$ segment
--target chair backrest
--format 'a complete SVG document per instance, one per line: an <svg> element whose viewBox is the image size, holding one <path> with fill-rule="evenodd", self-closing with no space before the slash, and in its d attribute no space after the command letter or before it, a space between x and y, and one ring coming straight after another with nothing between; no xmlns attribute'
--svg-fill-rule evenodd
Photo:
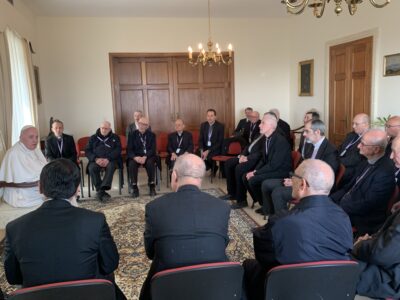
<svg viewBox="0 0 400 300"><path fill-rule="evenodd" d="M88 136L80 138L79 138L76 144L76 148L78 156L79 157L85 157L85 149L89 141L90 137Z"/></svg>
<svg viewBox="0 0 400 300"><path fill-rule="evenodd" d="M294 171L297 167L301 158L301 153L297 151L293 150L292 150L291 154L292 158L292 168Z"/></svg>
<svg viewBox="0 0 400 300"><path fill-rule="evenodd" d="M394 204L398 201L399 201L399 195L400 191L399 190L399 186L396 185L392 195L388 203L387 211L387 215L389 215L391 214L391 210Z"/></svg>
<svg viewBox="0 0 400 300"><path fill-rule="evenodd" d="M127 145L127 139L125 135L118 135L120 139L121 147L122 151L126 150L124 151L126 151Z"/></svg>
<svg viewBox="0 0 400 300"><path fill-rule="evenodd" d="M77 300L85 300L89 299L104 300L115 300L115 292L113 283L107 280L99 279L91 279L89 280L82 280L48 284L32 287L19 289L11 293L8 299L11 300L68 300L72 299Z"/></svg>
<svg viewBox="0 0 400 300"><path fill-rule="evenodd" d="M156 142L157 152L159 153L163 152L167 152L168 140L168 133L166 132L158 132L156 135Z"/></svg>
<svg viewBox="0 0 400 300"><path fill-rule="evenodd" d="M221 263L215 263L196 265L162 271L154 275L151 282L151 294L153 300L205 300L222 300L220 299L228 300L233 299L237 300L241 299L243 270L241 264L236 262L225 262Z"/></svg>
<svg viewBox="0 0 400 300"><path fill-rule="evenodd" d="M241 148L241 144L238 142L231 142L229 145L227 153L227 155L233 155L231 156L238 155L240 154L242 150Z"/></svg>
<svg viewBox="0 0 400 300"><path fill-rule="evenodd" d="M344 165L342 164L340 164L339 169L336 175L335 180L335 186L337 187L344 175L346 169Z"/></svg>
<svg viewBox="0 0 400 300"><path fill-rule="evenodd" d="M265 292L265 300L279 299L290 300L296 300L300 299L315 300L319 299L330 300L335 300L354 299L359 275L359 271L357 262L351 261L322 261L318 262L303 263L278 266L270 270L267 276Z"/></svg>
<svg viewBox="0 0 400 300"><path fill-rule="evenodd" d="M199 146L199 134L200 134L198 130L192 130L194 131L190 131L192 135L194 148L194 151L195 153Z"/></svg>

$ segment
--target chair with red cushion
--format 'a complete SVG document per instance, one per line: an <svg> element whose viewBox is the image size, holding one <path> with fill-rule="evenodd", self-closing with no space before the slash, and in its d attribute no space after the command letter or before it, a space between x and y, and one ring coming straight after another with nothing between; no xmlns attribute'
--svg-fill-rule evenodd
<svg viewBox="0 0 400 300"><path fill-rule="evenodd" d="M192 135L194 148L193 151L193 153L197 153L199 146L199 134L200 134L198 130L193 130L191 131L190 131Z"/></svg>
<svg viewBox="0 0 400 300"><path fill-rule="evenodd" d="M220 263L213 263L196 265L167 270L156 273L151 280L151 294L153 300L205 300L203 299L212 300L241 300L242 288L243 268L240 263L234 262L222 262Z"/></svg>
<svg viewBox="0 0 400 300"><path fill-rule="evenodd" d="M107 280L99 279L91 279L87 280L81 280L47 284L33 287L23 288L15 291L10 294L8 299L11 300L69 300L71 299L76 300L85 300L89 299L104 300L115 300L115 291L113 283Z"/></svg>
<svg viewBox="0 0 400 300"><path fill-rule="evenodd" d="M293 150L292 152L291 150L292 164L292 168L294 171L297 167L300 161L301 157L301 153L297 151Z"/></svg>
<svg viewBox="0 0 400 300"><path fill-rule="evenodd" d="M89 136L87 136L79 138L76 144L76 148L78 160L78 164L80 165L81 170L81 174L83 185L83 186L85 185L84 180L83 162L81 158L82 158L86 157L85 153L85 149L87 145L90 138Z"/></svg>
<svg viewBox="0 0 400 300"><path fill-rule="evenodd" d="M353 261L320 261L318 262L313 262L294 264L282 265L271 269L268 273L265 286L265 300L297 300L301 299L314 300L318 300L322 299L327 300L354 300L359 274L358 263Z"/></svg>
<svg viewBox="0 0 400 300"><path fill-rule="evenodd" d="M241 148L241 144L238 142L231 142L229 145L228 150L226 155L217 155L213 157L212 156L213 164L213 170L215 169L217 161L219 164L219 174L221 174L221 162L224 162L231 158L236 156L240 154L242 150ZM210 180L212 181L214 174L214 172L211 172Z"/></svg>

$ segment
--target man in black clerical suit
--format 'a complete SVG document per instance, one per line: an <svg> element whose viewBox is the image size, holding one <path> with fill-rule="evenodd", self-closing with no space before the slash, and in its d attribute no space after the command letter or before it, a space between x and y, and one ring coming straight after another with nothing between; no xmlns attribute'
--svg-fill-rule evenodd
<svg viewBox="0 0 400 300"><path fill-rule="evenodd" d="M307 149L313 147L311 143L306 142L305 139L304 135L302 132L299 143L298 151L301 155L301 156L304 160L304 154L311 150ZM313 111L309 111L305 113L303 120L303 127L299 128L300 129L304 128L306 123L312 120L316 120L320 119L320 116L318 112Z"/></svg>
<svg viewBox="0 0 400 300"><path fill-rule="evenodd" d="M229 242L228 227L230 209L228 204L200 190L202 179L205 173L205 166L203 161L198 157L192 154L185 154L177 158L171 177L171 187L176 192L167 194L147 204L145 211L145 223L144 242L147 257L153 261L141 291L140 300L151 299L150 290L150 282L153 275L158 272L167 269L197 264L227 261L225 250Z"/></svg>
<svg viewBox="0 0 400 300"><path fill-rule="evenodd" d="M279 131L288 141L291 147L292 150L294 146L293 144L293 141L291 137L291 132L290 125L286 122L280 118L280 112L278 109L274 108L269 110L271 111L270 112L274 113L276 116L278 120L277 126L279 130Z"/></svg>
<svg viewBox="0 0 400 300"><path fill-rule="evenodd" d="M252 143L260 134L260 130L259 126L261 122L259 114L257 111L252 111L249 115L249 120L244 127L243 134L242 132L242 137L245 142L244 145L248 145Z"/></svg>
<svg viewBox="0 0 400 300"><path fill-rule="evenodd" d="M370 120L367 114L362 113L356 115L353 119L353 131L347 134L343 142L338 148L339 159L341 163L345 166L345 173L339 185L342 186L346 183L353 178L355 170L362 161L366 159L359 151L358 146L364 133L369 129Z"/></svg>
<svg viewBox="0 0 400 300"><path fill-rule="evenodd" d="M47 199L38 209L23 216L7 224L4 254L4 267L7 280L12 285L18 284L27 287L66 281L101 278L113 280L113 272L118 268L119 258L118 251L103 213L91 211L73 206L72 203L76 203L75 198L79 192L80 172L76 164L66 159L57 159L47 164L43 169L40 176L40 190ZM120 290L116 287L117 299L126 299Z"/></svg>
<svg viewBox="0 0 400 300"><path fill-rule="evenodd" d="M177 157L185 153L193 153L194 148L192 134L189 132L184 130L185 125L182 119L177 119L175 122L175 132L169 134L168 137L168 145L167 143L168 156L166 159L166 163L169 169L172 169Z"/></svg>
<svg viewBox="0 0 400 300"><path fill-rule="evenodd" d="M200 157L204 160L206 165L206 169L209 170L213 165L212 161L212 157L221 154L223 139L224 141L224 125L216 120L216 111L213 109L207 109L207 122L202 123L200 127L199 140L199 145ZM215 172L217 170L212 170Z"/></svg>
<svg viewBox="0 0 400 300"><path fill-rule="evenodd" d="M146 170L148 177L149 192L150 196L156 196L155 185L155 167L157 159L156 150L156 137L154 133L148 130L149 122L147 118L143 117L138 121L139 128L132 133L131 132L128 141L127 149L128 165L128 169L132 191L132 197L139 197L138 180L138 168L143 165Z"/></svg>
<svg viewBox="0 0 400 300"><path fill-rule="evenodd" d="M292 168L291 151L290 145L284 136L283 136L276 131L277 127L277 119L274 113L269 112L265 113L260 125L260 133L265 136L264 144L262 148L262 156L255 168L251 171L243 175L243 182L253 199L253 203L257 202L262 203L261 184L265 179L282 178L289 175Z"/></svg>
<svg viewBox="0 0 400 300"><path fill-rule="evenodd" d="M265 226L257 228L253 231L255 259L245 260L243 264L245 270L244 279L248 299L257 300L264 299L265 281L268 270L278 265L328 260L350 260L350 253L353 243L352 229L349 218L343 210L331 200L328 196L334 182L335 176L330 166L321 160L309 159L300 164L293 175L293 184L292 197L301 201L292 210L279 213L271 217Z"/></svg>
<svg viewBox="0 0 400 300"><path fill-rule="evenodd" d="M389 138L389 142L387 147L385 151L385 155L388 157L390 157L391 151L391 145L394 138L400 135L400 116L391 116L393 117L389 118L385 125L385 129Z"/></svg>
<svg viewBox="0 0 400 300"><path fill-rule="evenodd" d="M385 154L385 149L387 145L387 138L386 133L382 130L375 129L365 132L358 147L361 155L365 156L367 160L363 161L356 170L354 178L339 190L332 194L331 198L343 208L348 214L353 225L357 230L356 235L370 234L374 233L381 227L385 220L387 215L388 204L395 187L395 171L393 163Z"/></svg>
<svg viewBox="0 0 400 300"><path fill-rule="evenodd" d="M250 115L253 111L254 110L250 107L246 107L244 113L245 111L245 114L246 118L240 119L237 125L233 134L235 136L241 136L243 132L245 127L248 122L250 122Z"/></svg>
<svg viewBox="0 0 400 300"><path fill-rule="evenodd" d="M303 134L305 138L305 142L309 143L311 146L304 148L308 151L304 152L304 156L301 160L310 158L323 160L325 162L331 167L335 174L339 168L339 162L336 147L327 140L325 136L325 130L326 132L325 124L320 120L310 120L305 125ZM292 198L292 182L291 178L269 179L262 183L263 204L263 208L262 212L265 214L272 214L282 210L287 210L287 204Z"/></svg>
<svg viewBox="0 0 400 300"><path fill-rule="evenodd" d="M73 137L69 135L63 133L64 128L63 126L63 122L59 120L54 120L51 126L52 133L47 138L45 144L45 156L49 162L58 158L64 158L69 159L75 163L77 163L77 155L75 143Z"/></svg>
<svg viewBox="0 0 400 300"><path fill-rule="evenodd" d="M88 144L85 149L85 154L89 161L88 170L96 190L96 197L101 201L109 200L111 197L106 191L111 189L114 172L118 163L121 163L121 143L118 135L117 135L112 132L111 125L108 121L103 121L95 134L90 137ZM102 179L100 174L103 169L105 171Z"/></svg>

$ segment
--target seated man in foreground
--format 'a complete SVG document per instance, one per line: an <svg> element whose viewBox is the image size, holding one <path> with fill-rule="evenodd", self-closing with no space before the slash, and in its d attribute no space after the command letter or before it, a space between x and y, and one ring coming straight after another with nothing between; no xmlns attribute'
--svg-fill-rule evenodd
<svg viewBox="0 0 400 300"><path fill-rule="evenodd" d="M357 287L357 293L364 296L375 298L388 298L399 299L400 297L400 239L400 213L399 206L397 205L397 209L386 221L377 233L371 236L367 234L359 238L354 246L353 252L353 256L358 260L361 271L360 278ZM392 150L391 157L395 164L396 169L400 169L400 136L393 140L391 146ZM396 184L400 185L399 180Z"/></svg>
<svg viewBox="0 0 400 300"><path fill-rule="evenodd" d="M112 272L118 267L119 255L103 213L95 212L75 207L71 204L79 193L80 171L76 164L66 159L58 159L51 162L44 167L40 175L40 190L46 196L46 201L38 209L23 216L9 223L6 228L6 237L4 255L4 267L7 280L10 284L17 284L27 287L66 281L100 278L112 280ZM116 285L117 299L125 299L123 294Z"/></svg>
<svg viewBox="0 0 400 300"><path fill-rule="evenodd" d="M192 154L185 154L177 158L171 177L171 187L176 192L167 194L151 202L146 205L145 216L146 222L144 236L144 241L146 253L149 259L153 260L147 277L142 288L140 299L151 299L150 290L150 282L153 275L158 272L167 269L197 264L228 261L224 250L229 242L228 227L230 208L228 204L206 193L200 191L201 183L205 173L205 164L200 158Z"/></svg>
<svg viewBox="0 0 400 300"><path fill-rule="evenodd" d="M42 204L44 197L40 194L38 182L40 174L47 161L38 147L38 131L34 126L28 125L22 128L19 141L12 146L7 152L2 162L0 170L0 198L2 195L5 202L14 207L32 207Z"/></svg>
<svg viewBox="0 0 400 300"><path fill-rule="evenodd" d="M245 283L248 299L264 299L264 285L267 273L272 267L282 264L288 264L326 260L349 260L349 254L352 248L353 241L352 230L349 218L345 212L328 197L334 182L334 174L331 167L323 161L315 159L309 159L302 162L293 175L292 196L301 201L289 212L283 211L270 218L267 224L254 230L253 234L255 255L256 259L245 260L243 264L245 271Z"/></svg>

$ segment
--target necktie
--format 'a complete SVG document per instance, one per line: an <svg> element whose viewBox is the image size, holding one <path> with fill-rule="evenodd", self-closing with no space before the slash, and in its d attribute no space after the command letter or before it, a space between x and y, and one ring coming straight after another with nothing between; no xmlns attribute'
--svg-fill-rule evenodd
<svg viewBox="0 0 400 300"><path fill-rule="evenodd" d="M270 137L268 137L267 139L266 137L265 147L266 157L268 155L268 151L270 139Z"/></svg>

